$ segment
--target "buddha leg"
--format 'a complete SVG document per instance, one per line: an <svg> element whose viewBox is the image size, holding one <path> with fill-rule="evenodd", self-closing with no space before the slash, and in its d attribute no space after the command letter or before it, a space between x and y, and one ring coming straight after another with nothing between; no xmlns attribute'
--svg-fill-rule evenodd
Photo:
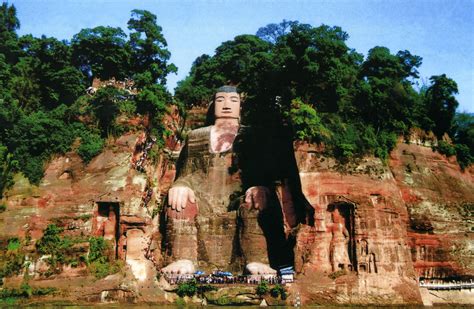
<svg viewBox="0 0 474 309"><path fill-rule="evenodd" d="M203 216L205 215L197 215L198 241L198 246L197 250L198 254L199 268L209 272L216 269L228 271L236 271L240 270L240 265L234 265L236 255L235 241L237 225L236 222L236 210L223 213Z"/></svg>
<svg viewBox="0 0 474 309"><path fill-rule="evenodd" d="M245 204L240 207L240 243L245 263L256 262L269 265L274 269L279 269L283 267L292 266L294 257L293 249L289 241L285 237L282 211L278 199L275 194L271 194L267 199L268 203L264 209L259 211L255 209L251 209Z"/></svg>
<svg viewBox="0 0 474 309"><path fill-rule="evenodd" d="M259 211L253 208L249 209L246 205L242 205L239 210L239 236L242 253L245 264L252 262L256 262L265 264L269 264L267 248L267 244L264 233L259 224Z"/></svg>
<svg viewBox="0 0 474 309"><path fill-rule="evenodd" d="M171 262L184 259L189 260L195 263L197 262L197 238L196 217L198 213L197 204L189 203L186 208L179 212L168 207L166 211L167 220L166 223L166 245L168 261Z"/></svg>

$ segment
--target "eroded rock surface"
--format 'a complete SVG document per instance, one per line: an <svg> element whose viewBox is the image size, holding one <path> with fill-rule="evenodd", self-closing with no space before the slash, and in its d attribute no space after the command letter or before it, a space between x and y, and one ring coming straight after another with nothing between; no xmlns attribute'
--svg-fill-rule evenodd
<svg viewBox="0 0 474 309"><path fill-rule="evenodd" d="M296 282L289 286L288 304L293 304L297 295L303 304L407 304L436 303L436 299L427 299L429 293L418 288L419 279L468 279L474 276L473 227L474 184L473 169L461 172L455 161L432 151L426 144L399 143L386 164L375 158L366 158L357 163L342 165L322 155L321 149L308 144L295 144L295 152L303 191L314 210L314 226L286 224L285 232L296 239L295 256ZM74 237L102 236L113 244L115 258L124 262L123 272L98 280L91 280L85 266L63 268L61 274L45 278L47 256L35 257L29 254L31 286L56 286L67 293L62 296L72 301L101 302L164 302L176 300L176 295L164 290L170 288L165 282L159 283L156 276L168 259L161 247L163 227L159 221L159 209L175 176L174 161L181 145L173 138L166 140L166 147L154 164L148 162L138 171L136 167L149 141L144 132L123 135L86 166L74 152L56 158L48 164L44 178L39 187L31 186L26 179L17 175L15 185L7 194L7 210L0 214L0 237L3 243L10 237L31 237L32 241L40 239L47 224L54 223L65 229L65 234ZM253 287L225 298L225 291L208 292L208 302L217 304L231 298L233 303L259 304L261 300L252 295ZM232 242L223 242L218 250L208 254L232 253ZM452 303L463 303L458 294L442 293L437 293ZM200 250L189 246L184 238L174 244L176 250ZM88 242L83 242L75 249L79 255L88 253ZM210 238L218 227L212 225L212 221L199 223L208 228ZM22 279L17 277L6 280L6 284L18 284ZM218 180L212 187L219 187Z"/></svg>
<svg viewBox="0 0 474 309"><path fill-rule="evenodd" d="M301 273L302 281L295 284L294 290L302 289L302 296L306 301L324 304L329 303L353 303L357 304L378 303L421 303L421 298L417 286L417 279L411 259L406 229L407 213L401 193L388 167L379 160L372 158L364 159L358 164L340 166L332 159L325 158L316 148L306 144L299 144L296 148L296 156L299 168L303 191L315 210L315 227L302 226L298 232L295 256L296 270Z"/></svg>
<svg viewBox="0 0 474 309"><path fill-rule="evenodd" d="M407 227L412 258L417 275L422 278L431 279L461 280L465 278L471 278L474 274L474 252L473 248L474 238L474 180L472 168L462 173L453 158L448 158L426 147L418 145L410 145L401 143L392 153L390 164L392 171L407 207L409 218Z"/></svg>

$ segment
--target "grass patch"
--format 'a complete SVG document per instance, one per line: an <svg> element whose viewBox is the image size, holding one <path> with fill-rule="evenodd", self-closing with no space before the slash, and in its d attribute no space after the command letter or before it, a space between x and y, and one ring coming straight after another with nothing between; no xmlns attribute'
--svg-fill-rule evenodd
<svg viewBox="0 0 474 309"><path fill-rule="evenodd" d="M0 290L0 304L11 305L16 304L19 299L29 298L35 296L43 296L53 294L58 290L52 287L40 288L32 288L29 284L25 282L18 288L5 288Z"/></svg>

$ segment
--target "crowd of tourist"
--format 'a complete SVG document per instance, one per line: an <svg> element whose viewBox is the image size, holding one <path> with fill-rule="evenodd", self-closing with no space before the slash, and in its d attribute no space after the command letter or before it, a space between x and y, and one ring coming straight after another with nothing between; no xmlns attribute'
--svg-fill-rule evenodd
<svg viewBox="0 0 474 309"><path fill-rule="evenodd" d="M167 281L171 284L175 284L184 283L194 279L201 284L256 284L254 285L260 284L263 280L269 284L278 284L283 283L281 277L276 275L256 275L222 276L214 274L206 275L202 274L196 275L170 275L166 274L165 277Z"/></svg>

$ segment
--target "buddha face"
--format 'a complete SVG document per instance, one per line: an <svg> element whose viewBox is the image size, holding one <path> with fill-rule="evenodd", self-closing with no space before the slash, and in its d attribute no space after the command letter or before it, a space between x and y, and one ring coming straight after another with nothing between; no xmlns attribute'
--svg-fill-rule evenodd
<svg viewBox="0 0 474 309"><path fill-rule="evenodd" d="M238 119L240 116L240 95L236 92L217 92L215 96L215 118L225 118Z"/></svg>

